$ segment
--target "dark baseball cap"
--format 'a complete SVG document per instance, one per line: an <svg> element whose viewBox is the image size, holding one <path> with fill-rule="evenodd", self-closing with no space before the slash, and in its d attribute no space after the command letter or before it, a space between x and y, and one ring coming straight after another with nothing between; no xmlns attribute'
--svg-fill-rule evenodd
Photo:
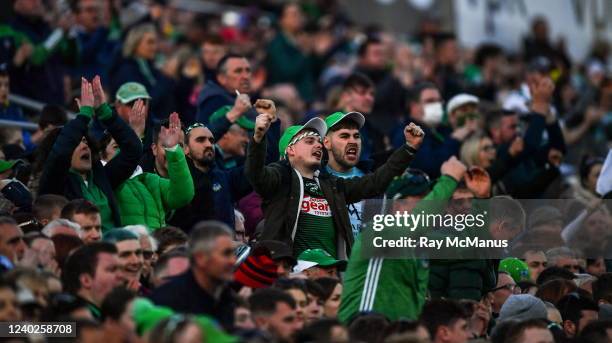
<svg viewBox="0 0 612 343"><path fill-rule="evenodd" d="M281 259L287 259L291 261L294 266L297 262L297 261L293 254L292 250L289 245L283 242L274 240L264 240L256 243L254 247L254 251L261 249L267 249L271 258L275 261Z"/></svg>

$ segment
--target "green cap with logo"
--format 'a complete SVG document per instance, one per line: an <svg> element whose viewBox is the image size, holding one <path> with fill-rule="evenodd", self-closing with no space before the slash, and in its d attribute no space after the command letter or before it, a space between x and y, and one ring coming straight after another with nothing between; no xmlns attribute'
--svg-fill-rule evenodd
<svg viewBox="0 0 612 343"><path fill-rule="evenodd" d="M333 257L326 251L322 249L318 248L316 249L308 249L303 251L298 257L298 264L294 270L303 269L299 271L301 271L309 268L314 266L329 267L336 266L339 271L344 271L347 265L347 262L342 260L338 260ZM300 266L304 267L306 268L300 268Z"/></svg>
<svg viewBox="0 0 612 343"><path fill-rule="evenodd" d="M530 279L530 273L527 263L517 258L506 258L500 261L499 267L499 271L503 271L509 274L515 282L519 283L518 282Z"/></svg>
<svg viewBox="0 0 612 343"><path fill-rule="evenodd" d="M416 169L408 169L400 176L396 176L391 182L386 191L386 196L390 199L395 200L404 198L408 196L420 196L430 191L432 185L428 175L423 171Z"/></svg>
<svg viewBox="0 0 612 343"><path fill-rule="evenodd" d="M279 152L281 157L285 156L285 152L287 148L290 144L296 144L291 142L296 135L303 130L307 129L311 129L317 133L322 139L325 135L327 131L327 127L325 122L320 118L316 117L311 119L301 126L300 125L292 126L288 127L284 132L279 141Z"/></svg>
<svg viewBox="0 0 612 343"><path fill-rule="evenodd" d="M229 111L230 111L233 106L227 105L221 107L214 112L209 118L209 122L215 122L226 116ZM242 128L249 131L254 129L255 125L254 121L250 119L245 115L241 115L235 123Z"/></svg>
<svg viewBox="0 0 612 343"><path fill-rule="evenodd" d="M360 130L365 122L365 118L362 113L356 112L350 112L346 113L340 112L336 112L326 117L325 122L329 131L332 127L340 122L345 119L354 121L358 126Z"/></svg>
<svg viewBox="0 0 612 343"><path fill-rule="evenodd" d="M136 82L127 82L120 86L116 94L116 99L123 104L131 102L138 99L151 99L151 98L146 89L144 85Z"/></svg>
<svg viewBox="0 0 612 343"><path fill-rule="evenodd" d="M15 165L17 161L14 161L0 160L0 173L3 173L10 169Z"/></svg>

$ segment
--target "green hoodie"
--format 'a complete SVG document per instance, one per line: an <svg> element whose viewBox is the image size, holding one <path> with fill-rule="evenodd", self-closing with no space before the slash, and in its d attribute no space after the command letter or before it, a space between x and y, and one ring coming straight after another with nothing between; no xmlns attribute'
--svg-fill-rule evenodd
<svg viewBox="0 0 612 343"><path fill-rule="evenodd" d="M356 315L361 312L375 312L383 314L392 321L403 319L417 319L424 304L427 292L429 274L428 263L424 260L408 258L401 259L367 258L362 257L362 237L361 233L353 248L344 279L344 286L338 315L338 319L344 323L348 322ZM428 200L448 200L452 195L458 183L451 176L442 175L430 193L424 198L426 204Z"/></svg>
<svg viewBox="0 0 612 343"><path fill-rule="evenodd" d="M169 179L163 178L156 174L150 173L142 173L129 179L118 187L115 191L116 198L119 206L122 225L145 225L152 230L166 226L166 213L174 209L180 208L188 204L194 196L194 186L184 153L178 146L173 149L166 149L166 156Z"/></svg>

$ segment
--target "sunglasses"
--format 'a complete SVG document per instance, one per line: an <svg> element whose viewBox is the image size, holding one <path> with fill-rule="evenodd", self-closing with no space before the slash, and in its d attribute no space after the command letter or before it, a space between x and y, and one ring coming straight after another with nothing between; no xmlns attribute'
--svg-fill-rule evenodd
<svg viewBox="0 0 612 343"><path fill-rule="evenodd" d="M185 129L185 134L188 135L193 129L202 127L206 127L206 125L202 123L195 123L187 127L186 131Z"/></svg>
<svg viewBox="0 0 612 343"><path fill-rule="evenodd" d="M495 151L495 147L492 145L485 145L487 146L483 146L482 149L487 152Z"/></svg>

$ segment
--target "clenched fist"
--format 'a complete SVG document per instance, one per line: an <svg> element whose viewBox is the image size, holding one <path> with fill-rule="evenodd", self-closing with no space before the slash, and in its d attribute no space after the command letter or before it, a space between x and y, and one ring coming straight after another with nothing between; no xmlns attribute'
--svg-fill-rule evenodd
<svg viewBox="0 0 612 343"><path fill-rule="evenodd" d="M415 149L418 149L422 142L424 138L425 134L423 130L417 125L411 122L410 124L405 127L404 131L406 142L407 144Z"/></svg>
<svg viewBox="0 0 612 343"><path fill-rule="evenodd" d="M272 100L266 99L258 99L254 105L256 110L258 114L263 114L265 113L269 115L272 122L276 121L276 109L275 104Z"/></svg>
<svg viewBox="0 0 612 343"><path fill-rule="evenodd" d="M255 142L260 143L262 139L265 135L269 128L272 122L272 120L271 116L266 113L262 113L257 116L255 122L255 126L253 140L254 138Z"/></svg>
<svg viewBox="0 0 612 343"><path fill-rule="evenodd" d="M440 169L441 175L445 175L449 176L453 178L458 182L462 180L468 168L459 160L454 156L450 158L442 164Z"/></svg>

